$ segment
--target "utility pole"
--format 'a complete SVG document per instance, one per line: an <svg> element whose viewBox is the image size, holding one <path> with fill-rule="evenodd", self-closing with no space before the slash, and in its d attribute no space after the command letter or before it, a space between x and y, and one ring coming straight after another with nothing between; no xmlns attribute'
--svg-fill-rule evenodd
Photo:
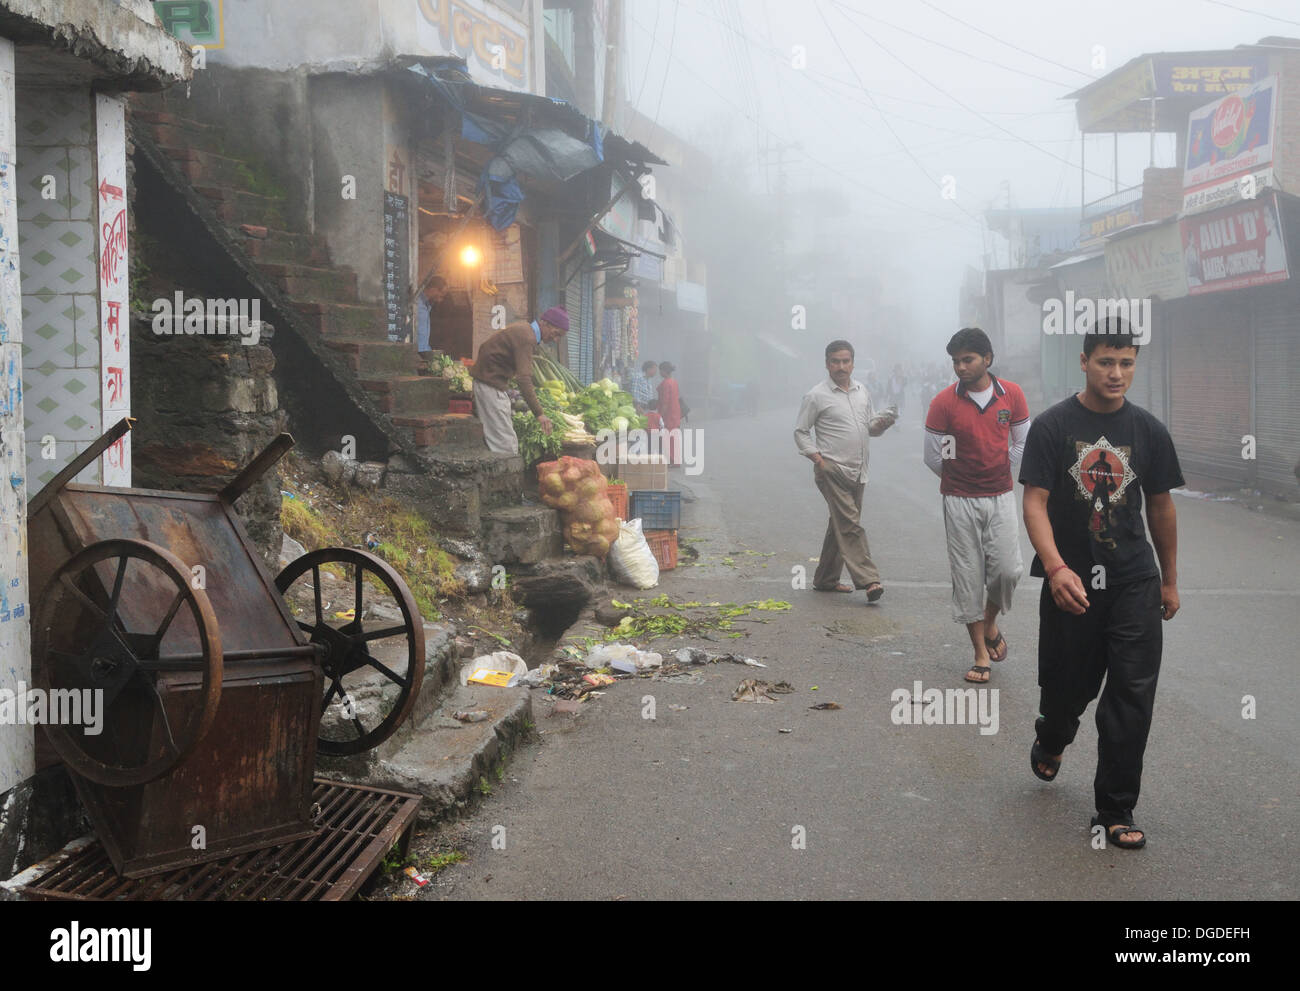
<svg viewBox="0 0 1300 991"><path fill-rule="evenodd" d="M605 128L610 130L614 126L617 89L619 53L622 41L622 22L623 0L609 0L609 18L606 28L603 102L601 118ZM595 5L591 7L594 15Z"/></svg>

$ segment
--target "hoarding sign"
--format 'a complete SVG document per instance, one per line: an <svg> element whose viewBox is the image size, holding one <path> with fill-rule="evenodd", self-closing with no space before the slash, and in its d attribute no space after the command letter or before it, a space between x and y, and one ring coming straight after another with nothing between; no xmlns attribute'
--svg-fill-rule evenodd
<svg viewBox="0 0 1300 991"><path fill-rule="evenodd" d="M1247 175L1255 177L1248 193L1257 195L1261 181L1265 186L1272 185L1274 118L1277 99L1277 76L1271 76L1250 87L1224 97L1194 111L1189 118L1184 180L1184 211L1205 210L1243 197L1244 188L1240 180Z"/></svg>
<svg viewBox="0 0 1300 991"><path fill-rule="evenodd" d="M1214 212L1182 220L1180 226L1189 295L1242 289L1283 281L1288 278L1287 260L1277 205L1272 196L1264 199L1227 207Z"/></svg>
<svg viewBox="0 0 1300 991"><path fill-rule="evenodd" d="M1157 298L1167 301L1189 295L1182 250L1181 229L1179 223L1169 223L1162 226L1112 239L1106 244L1105 255L1107 277L1112 295L1123 298Z"/></svg>
<svg viewBox="0 0 1300 991"><path fill-rule="evenodd" d="M1080 224L1080 233L1079 248L1102 240L1109 235L1142 222L1141 197L1140 192L1133 200L1083 218Z"/></svg>
<svg viewBox="0 0 1300 991"><path fill-rule="evenodd" d="M1268 71L1268 56L1252 56L1233 53L1218 53L1206 55L1187 54L1156 56L1156 96L1167 98L1201 96L1211 99L1247 88L1264 78Z"/></svg>

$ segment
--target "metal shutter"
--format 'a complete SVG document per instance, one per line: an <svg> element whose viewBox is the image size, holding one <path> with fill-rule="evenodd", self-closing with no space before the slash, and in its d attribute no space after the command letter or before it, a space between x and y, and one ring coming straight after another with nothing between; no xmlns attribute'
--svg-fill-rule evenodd
<svg viewBox="0 0 1300 991"><path fill-rule="evenodd" d="M1255 324L1255 432L1257 443L1257 471L1261 487L1281 490L1294 494L1297 482L1294 471L1300 452L1300 388L1296 380L1300 363L1300 293L1289 283L1282 287L1259 291L1253 308Z"/></svg>
<svg viewBox="0 0 1300 991"><path fill-rule="evenodd" d="M1175 308L1168 333L1171 350L1170 428L1184 473L1207 477L1239 488L1250 485L1252 465L1242 458L1242 437L1251 431L1252 360L1250 306L1240 293L1228 293L1219 298L1203 296L1183 299L1169 305Z"/></svg>

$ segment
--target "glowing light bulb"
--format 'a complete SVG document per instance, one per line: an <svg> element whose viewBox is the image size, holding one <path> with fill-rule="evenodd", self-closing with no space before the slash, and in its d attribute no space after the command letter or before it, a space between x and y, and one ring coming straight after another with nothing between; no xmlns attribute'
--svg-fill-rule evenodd
<svg viewBox="0 0 1300 991"><path fill-rule="evenodd" d="M463 265L470 268L478 266L483 258L478 248L473 245L465 245L460 252L460 260Z"/></svg>

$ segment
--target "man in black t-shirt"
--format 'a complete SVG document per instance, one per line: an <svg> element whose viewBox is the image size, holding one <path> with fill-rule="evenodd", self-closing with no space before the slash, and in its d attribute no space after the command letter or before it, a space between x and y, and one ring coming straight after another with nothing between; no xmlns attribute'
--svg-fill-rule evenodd
<svg viewBox="0 0 1300 991"><path fill-rule="evenodd" d="M1098 761L1094 785L1097 814L1091 824L1104 826L1109 842L1124 849L1144 846L1146 834L1134 825L1133 810L1137 800L1162 651L1161 619L1170 620L1178 612L1176 516L1170 490L1185 484L1169 432L1154 416L1124 399L1133 377L1138 351L1126 322L1111 316L1085 337L1081 365L1087 379L1084 391L1048 409L1032 423L1021 466L1026 529L1036 552L1030 574L1045 578L1040 599L1039 678L1041 696L1030 768L1041 780L1055 780L1064 750L1075 738L1081 715L1106 680L1097 709ZM1142 519L1143 492L1155 553L1147 541Z"/></svg>

